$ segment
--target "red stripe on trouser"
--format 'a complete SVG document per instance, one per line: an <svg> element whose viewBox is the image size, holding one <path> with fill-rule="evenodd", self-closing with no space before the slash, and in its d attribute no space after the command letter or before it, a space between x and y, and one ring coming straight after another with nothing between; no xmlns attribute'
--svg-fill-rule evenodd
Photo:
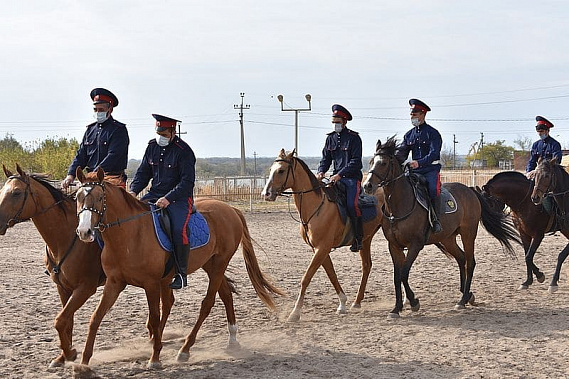
<svg viewBox="0 0 569 379"><path fill-rule="evenodd" d="M188 209L188 213L186 219L184 223L182 234L182 240L184 245L190 244L189 243L189 239L187 233L187 228L190 218L192 210L193 200L192 198L188 198L188 205L189 205Z"/></svg>
<svg viewBox="0 0 569 379"><path fill-rule="evenodd" d="M356 194L354 200L354 207L357 218L361 216L361 211L358 205L358 201L360 193L361 187L361 183L358 179L356 187Z"/></svg>
<svg viewBox="0 0 569 379"><path fill-rule="evenodd" d="M440 172L438 172L437 175L436 193L437 196L439 196L441 191L441 185L440 176Z"/></svg>

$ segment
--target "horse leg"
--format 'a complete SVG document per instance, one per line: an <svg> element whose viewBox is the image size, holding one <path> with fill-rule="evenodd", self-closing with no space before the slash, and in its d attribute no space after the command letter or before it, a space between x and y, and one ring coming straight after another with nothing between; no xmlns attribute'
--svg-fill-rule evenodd
<svg viewBox="0 0 569 379"><path fill-rule="evenodd" d="M215 298L216 294L220 288L221 284L224 279L224 272L227 265L226 263L225 266L221 267L214 271L212 270L212 266L203 267L209 277L209 282L206 294L201 304L199 316L189 335L185 338L185 343L179 351L177 357L177 362L184 362L188 361L190 348L194 345L197 334L202 324L209 314L215 302Z"/></svg>
<svg viewBox="0 0 569 379"><path fill-rule="evenodd" d="M557 291L558 289L558 282L560 275L562 265L569 254L569 243L560 253L558 256L555 272L554 274L548 290L550 292L548 293L553 293Z"/></svg>
<svg viewBox="0 0 569 379"><path fill-rule="evenodd" d="M170 313L172 308L175 301L173 290L169 286L172 280L161 280L160 285L161 314L160 319L160 331L161 335L162 335ZM153 337L151 328L150 323L150 318L147 322L147 327L149 331L150 336L151 340Z"/></svg>
<svg viewBox="0 0 569 379"><path fill-rule="evenodd" d="M347 310L346 306L347 298L338 280L337 275L334 268L333 263L329 255L328 254L322 263L322 267L323 267L339 298L339 305L337 309L337 314L346 314Z"/></svg>
<svg viewBox="0 0 569 379"><path fill-rule="evenodd" d="M162 347L162 336L160 308L160 301L162 288L166 283L169 287L169 282L165 280L162 280L163 284L159 286L154 282L144 288L146 294L149 311L148 321L153 338L153 352L147 365L148 368L158 368L161 366L160 361L160 354ZM168 314L164 319L164 324L169 314L169 310L168 309Z"/></svg>
<svg viewBox="0 0 569 379"><path fill-rule="evenodd" d="M73 361L77 358L77 353L76 349L72 347L72 343L73 321L75 312L96 292L96 285L87 287L85 286L75 289L71 294L60 286L57 286L61 301L64 306L60 313L56 317L54 321L55 328L58 332L60 341L61 354L51 362L50 367L55 367L62 366L65 361Z"/></svg>
<svg viewBox="0 0 569 379"><path fill-rule="evenodd" d="M89 324L89 328L84 350L82 356L81 364L88 365L93 353L93 350L96 334L102 320L110 308L113 306L119 295L124 289L126 287L126 283L113 281L109 278L107 278L100 301L91 317Z"/></svg>
<svg viewBox="0 0 569 379"><path fill-rule="evenodd" d="M399 318L399 312L403 309L403 305L401 283L401 274L402 268L405 262L405 255L402 248L394 245L393 243L389 242L389 249L393 264L394 272L394 284L396 297L396 301L394 309L389 313L388 318Z"/></svg>
<svg viewBox="0 0 569 379"><path fill-rule="evenodd" d="M315 253L301 281L301 288L297 299L294 307L287 320L290 322L297 322L300 320L301 312L302 307L306 290L310 282L317 270L322 264L326 259L329 256L330 250L329 248L315 248Z"/></svg>
<svg viewBox="0 0 569 379"><path fill-rule="evenodd" d="M226 316L228 323L229 340L228 344L228 348L239 347L240 345L236 337L238 329L236 324L236 320L233 299L231 287L228 282L225 275L218 290L218 293L224 305L226 313Z"/></svg>
<svg viewBox="0 0 569 379"><path fill-rule="evenodd" d="M528 289L529 285L533 284L533 274L535 274L538 282L542 283L545 279L545 276L533 262L534 256L545 235L541 234L532 239L528 246L525 250L525 257L527 276L526 281L522 283L518 289ZM526 246L524 240L524 247Z"/></svg>
<svg viewBox="0 0 569 379"><path fill-rule="evenodd" d="M418 311L420 308L420 304L419 299L415 298L415 295L410 286L408 282L411 268L419 253L423 246L410 245L408 248L407 256L404 262L403 266L401 270L401 280L405 290L406 297L410 304L412 311Z"/></svg>
<svg viewBox="0 0 569 379"><path fill-rule="evenodd" d="M464 286L462 296L458 303L455 305L455 309L464 309L467 302L474 303L474 294L470 291L472 282L474 269L476 265L474 254L474 247L476 235L461 234L462 243L464 248L464 257L466 265L466 276L464 282ZM473 227L477 230L477 224Z"/></svg>
<svg viewBox="0 0 569 379"><path fill-rule="evenodd" d="M371 237L363 241L363 245L360 251L360 256L362 264L362 275L360 284L356 298L351 307L352 308L361 308L361 302L364 297L367 284L372 265L371 254Z"/></svg>

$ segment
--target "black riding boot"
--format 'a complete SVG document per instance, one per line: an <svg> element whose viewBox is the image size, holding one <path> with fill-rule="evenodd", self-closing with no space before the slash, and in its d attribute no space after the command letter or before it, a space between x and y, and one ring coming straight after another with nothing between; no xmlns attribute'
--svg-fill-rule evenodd
<svg viewBox="0 0 569 379"><path fill-rule="evenodd" d="M351 217L350 219L352 223L352 226L354 235L354 239L350 249L353 252L357 252L361 250L362 249L363 231L363 225L362 221L361 216L359 217Z"/></svg>
<svg viewBox="0 0 569 379"><path fill-rule="evenodd" d="M432 214L432 230L434 234L439 233L442 231L442 227L440 221L441 199L440 195L433 200L434 199L431 200Z"/></svg>
<svg viewBox="0 0 569 379"><path fill-rule="evenodd" d="M180 289L187 286L187 268L190 249L190 245L189 244L185 245L175 245L174 249L176 265L176 273L171 284L170 283L170 288L175 289Z"/></svg>

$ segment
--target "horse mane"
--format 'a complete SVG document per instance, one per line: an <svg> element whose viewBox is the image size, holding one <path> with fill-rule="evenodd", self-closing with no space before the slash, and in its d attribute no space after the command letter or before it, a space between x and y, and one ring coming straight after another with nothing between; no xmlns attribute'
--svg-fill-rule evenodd
<svg viewBox="0 0 569 379"><path fill-rule="evenodd" d="M28 176L30 177L46 188L53 198L58 204L58 205L64 212L66 208L62 205L64 201L74 202L73 197L74 193L70 195L67 195L60 190L56 188L46 179L44 175L38 174L29 174Z"/></svg>
<svg viewBox="0 0 569 379"><path fill-rule="evenodd" d="M395 155L397 145L397 141L395 137L396 136L390 136L387 141L379 146L377 146L376 155L380 152L387 153L385 154L391 155Z"/></svg>
<svg viewBox="0 0 569 379"><path fill-rule="evenodd" d="M311 184L314 189L314 192L319 195L322 193L321 186L321 184L313 173L304 161L297 157L295 157L295 158L307 174L310 180Z"/></svg>
<svg viewBox="0 0 569 379"><path fill-rule="evenodd" d="M505 172L500 172L494 175L487 183L487 185L491 185L494 182L498 180L518 180L523 179L527 181L528 180L525 176L525 175L519 172L515 171L503 171Z"/></svg>
<svg viewBox="0 0 569 379"><path fill-rule="evenodd" d="M109 181L103 179L103 182L106 186L120 190L121 195L122 194L123 198L127 204L136 209L145 211L149 209L149 205L139 200L130 194L122 187L116 185ZM91 181L100 182L97 176L97 172L90 172L85 175L86 180Z"/></svg>

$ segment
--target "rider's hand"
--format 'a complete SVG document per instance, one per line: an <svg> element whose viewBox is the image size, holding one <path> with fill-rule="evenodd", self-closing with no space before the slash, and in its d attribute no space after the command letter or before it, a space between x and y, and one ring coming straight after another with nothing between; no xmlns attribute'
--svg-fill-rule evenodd
<svg viewBox="0 0 569 379"><path fill-rule="evenodd" d="M533 170L526 173L527 180L528 179L533 180L535 176L535 170Z"/></svg>
<svg viewBox="0 0 569 379"><path fill-rule="evenodd" d="M67 189L72 182L73 184L73 182L75 178L73 175L69 175L62 181L61 185L62 189Z"/></svg>
<svg viewBox="0 0 569 379"><path fill-rule="evenodd" d="M419 166L418 162L415 160L413 160L409 162L409 166L413 169L417 169Z"/></svg>
<svg viewBox="0 0 569 379"><path fill-rule="evenodd" d="M171 203L164 197L160 197L156 202L156 206L158 206L160 208L165 208Z"/></svg>
<svg viewBox="0 0 569 379"><path fill-rule="evenodd" d="M323 177L324 179L325 173L321 172L320 173L319 171L316 175L316 178L320 181L322 181Z"/></svg>
<svg viewBox="0 0 569 379"><path fill-rule="evenodd" d="M136 198L137 196L137 194L136 193L132 191L128 191L129 194Z"/></svg>
<svg viewBox="0 0 569 379"><path fill-rule="evenodd" d="M341 177L339 174L336 174L330 177L330 181L334 183L340 181Z"/></svg>

